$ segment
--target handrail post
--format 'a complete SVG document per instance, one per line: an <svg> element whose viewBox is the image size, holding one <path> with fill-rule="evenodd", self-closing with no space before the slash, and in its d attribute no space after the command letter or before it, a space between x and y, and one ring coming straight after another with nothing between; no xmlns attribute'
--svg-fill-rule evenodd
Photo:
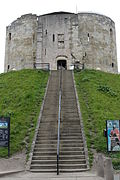
<svg viewBox="0 0 120 180"><path fill-rule="evenodd" d="M61 105L62 91L62 67L61 70L58 72L60 72L60 76L58 77L60 77L59 82L59 104L58 117L58 134L57 147L57 175L59 175L59 155L60 141L60 126L61 112Z"/></svg>

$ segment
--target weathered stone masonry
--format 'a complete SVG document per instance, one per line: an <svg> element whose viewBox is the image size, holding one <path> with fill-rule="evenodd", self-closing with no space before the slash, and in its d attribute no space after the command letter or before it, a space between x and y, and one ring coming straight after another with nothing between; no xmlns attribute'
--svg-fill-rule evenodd
<svg viewBox="0 0 120 180"><path fill-rule="evenodd" d="M34 68L34 63L50 63L50 70L56 70L61 63L65 68L70 69L75 64L84 64L84 67L90 69L97 69L108 72L114 73L118 72L117 62L116 47L116 43L115 24L110 18L103 15L91 13L78 13L78 14L63 12L58 12L39 16L30 14L24 15L19 18L6 28L6 39L5 62L5 73L9 70L14 69L19 70L25 68Z"/></svg>

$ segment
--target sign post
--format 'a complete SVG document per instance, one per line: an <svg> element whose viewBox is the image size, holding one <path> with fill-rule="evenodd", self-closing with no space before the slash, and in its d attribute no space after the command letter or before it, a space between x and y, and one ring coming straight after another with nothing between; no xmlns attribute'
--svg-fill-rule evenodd
<svg viewBox="0 0 120 180"><path fill-rule="evenodd" d="M120 120L107 120L106 122L107 136L107 149L109 152L120 151Z"/></svg>
<svg viewBox="0 0 120 180"><path fill-rule="evenodd" d="M8 147L8 158L10 155L10 117L0 117L0 147Z"/></svg>

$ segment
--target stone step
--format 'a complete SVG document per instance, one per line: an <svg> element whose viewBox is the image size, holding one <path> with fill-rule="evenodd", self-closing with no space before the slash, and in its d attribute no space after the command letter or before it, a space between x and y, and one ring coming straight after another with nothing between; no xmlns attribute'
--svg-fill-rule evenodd
<svg viewBox="0 0 120 180"><path fill-rule="evenodd" d="M57 129L57 125L55 126L42 126L41 124L40 129L41 131L44 127L44 131L49 131L47 132L51 131L55 131L56 127Z"/></svg>
<svg viewBox="0 0 120 180"><path fill-rule="evenodd" d="M86 168L83 168L73 169L65 168L67 169L63 168L65 169L60 169L58 170L62 173L73 173L77 172L75 173L80 172L84 172L90 170Z"/></svg>
<svg viewBox="0 0 120 180"><path fill-rule="evenodd" d="M76 129L76 132L75 129L70 129L66 128L68 129L61 129L60 133L61 131L61 134L64 133L62 134L66 133L64 134L74 133L72 134L76 133L80 133L81 132L80 128Z"/></svg>
<svg viewBox="0 0 120 180"><path fill-rule="evenodd" d="M42 119L41 124L48 124L46 123L51 124L56 124L58 120L54 121L56 120L53 118L50 119L49 117L45 119Z"/></svg>
<svg viewBox="0 0 120 180"><path fill-rule="evenodd" d="M43 161L51 160L55 160L56 162L57 156L56 155L52 156L54 155L48 156L39 156L35 155L37 156L34 155L32 158L32 160L45 160Z"/></svg>
<svg viewBox="0 0 120 180"><path fill-rule="evenodd" d="M57 144L35 144L35 148L56 148L57 150Z"/></svg>
<svg viewBox="0 0 120 180"><path fill-rule="evenodd" d="M61 169L83 169L87 168L87 165L85 164L63 164L58 167Z"/></svg>
<svg viewBox="0 0 120 180"><path fill-rule="evenodd" d="M50 112L48 117L48 114L45 113L42 115L41 122L45 122L43 121L48 122L46 121L50 122L54 121L53 122L57 121L56 118L57 116L58 118L58 111L57 109L57 113L53 113L55 112L51 113L55 115L54 116L50 115Z"/></svg>
<svg viewBox="0 0 120 180"><path fill-rule="evenodd" d="M66 132L71 133L75 133L75 132L79 133L80 131L79 126L77 129L73 128L75 129L71 128L71 127L66 129L64 126L62 129L63 134L64 133L68 133Z"/></svg>
<svg viewBox="0 0 120 180"><path fill-rule="evenodd" d="M60 159L59 164L85 164L86 163L85 159L78 160L74 159L72 160L61 160ZM57 159L53 160L43 160L45 161L41 160L32 160L32 163L30 164L56 164L57 163L56 160Z"/></svg>
<svg viewBox="0 0 120 180"><path fill-rule="evenodd" d="M69 124L71 125L65 124L61 124L61 126L64 130L64 127L66 129L70 129L75 130L76 129L80 129L79 124L78 125L74 124Z"/></svg>
<svg viewBox="0 0 120 180"><path fill-rule="evenodd" d="M59 167L61 170L64 169L62 170L67 169L83 169L87 168L87 165L85 164L63 164L61 165L60 163ZM56 169L57 168L57 164L44 164L46 165L42 164L31 164L31 169Z"/></svg>
<svg viewBox="0 0 120 180"><path fill-rule="evenodd" d="M66 124L66 127L64 124L64 127L61 123L60 128L60 130L63 132L69 132L67 131L75 132L80 132L80 128L79 125L75 126L76 125L71 126L70 124L69 128ZM57 127L57 125L55 126L50 127L52 126L45 126L47 127L41 126L39 130L41 131L39 132L43 132L48 133L46 132L50 133L48 132L53 133L55 132L56 133L58 125ZM44 131L42 130L44 127ZM76 130L77 131L75 131L75 130Z"/></svg>
<svg viewBox="0 0 120 180"><path fill-rule="evenodd" d="M54 127L55 131L52 130L54 129L49 128L43 131L41 127L38 132L38 135L42 135L45 136L43 135L49 136L47 135L54 136L54 133L56 137L56 129Z"/></svg>
<svg viewBox="0 0 120 180"><path fill-rule="evenodd" d="M37 173L56 173L58 171L55 169L30 169L30 172Z"/></svg>
<svg viewBox="0 0 120 180"><path fill-rule="evenodd" d="M81 136L82 134L83 133L79 130L81 129L79 129L75 131L74 131L71 129L66 129L68 130L64 129L61 129L60 132L60 136ZM50 136L56 136L57 138L57 133L52 131L47 132L49 131L44 131L41 129L39 129L38 134L38 136L42 136L40 137L44 136L42 137L47 136L45 137Z"/></svg>
<svg viewBox="0 0 120 180"><path fill-rule="evenodd" d="M86 153L83 151L61 151L60 153L61 157L63 155L74 155L72 156L77 155L84 155Z"/></svg>
<svg viewBox="0 0 120 180"><path fill-rule="evenodd" d="M43 127L44 129L44 126L49 126L49 127L53 126L57 126L58 125L57 121L51 121L47 122L49 121L45 122L47 121L42 121L40 125L40 127Z"/></svg>
<svg viewBox="0 0 120 180"><path fill-rule="evenodd" d="M74 155L75 156L71 155L61 155L60 153L60 160L70 160L75 159L73 160L77 159L75 160L85 159L85 155L84 154Z"/></svg>
<svg viewBox="0 0 120 180"><path fill-rule="evenodd" d="M82 140L82 136L62 136L60 137L60 141L63 140L74 140L72 141L77 140Z"/></svg>
<svg viewBox="0 0 120 180"><path fill-rule="evenodd" d="M56 164L56 159L52 160L32 160L31 164Z"/></svg>
<svg viewBox="0 0 120 180"><path fill-rule="evenodd" d="M62 119L65 119L63 120L67 119L72 118L73 120L79 118L78 114L72 114L68 113L66 114L62 114Z"/></svg>
<svg viewBox="0 0 120 180"><path fill-rule="evenodd" d="M55 112L51 112L51 110L48 111L48 110L44 111L43 112L43 117L56 117L58 115L58 111L56 109Z"/></svg>
<svg viewBox="0 0 120 180"><path fill-rule="evenodd" d="M41 125L38 131L38 132L47 133L54 133L52 134L57 133L57 126L56 129L55 128L53 129L50 128L49 130L44 128L43 130L43 126L42 128Z"/></svg>
<svg viewBox="0 0 120 180"><path fill-rule="evenodd" d="M62 102L61 101L61 105L62 109L69 109L76 110L77 105L75 101L73 104L67 104L66 102L66 104Z"/></svg>
<svg viewBox="0 0 120 180"><path fill-rule="evenodd" d="M57 142L57 138L55 139L41 139L41 137L37 137L37 138L36 142L41 143L45 142L44 143L46 142L47 143L56 143Z"/></svg>
<svg viewBox="0 0 120 180"><path fill-rule="evenodd" d="M69 122L76 120L77 121L78 120L80 122L79 116L75 118L71 117L67 117L67 115L65 119L64 117L64 122L66 122L71 121ZM61 119L63 119L62 113L61 115ZM63 122L62 120L61 122Z"/></svg>
<svg viewBox="0 0 120 180"><path fill-rule="evenodd" d="M67 139L61 139L60 142L62 144L75 144L79 143L77 144L83 143L83 140L79 139L73 139L75 140ZM53 143L57 144L57 138L56 140L54 139L48 139L50 140L46 139L38 139L37 137L36 144L42 144L40 143L47 144L53 144Z"/></svg>
<svg viewBox="0 0 120 180"><path fill-rule="evenodd" d="M62 116L63 114L72 115L78 115L78 111L76 110L77 111L70 109L69 110L63 109L62 112Z"/></svg>
<svg viewBox="0 0 120 180"><path fill-rule="evenodd" d="M57 134L51 134L45 133L45 134L38 132L37 137L47 137L45 138L49 137L47 138L51 137L49 138L55 137L53 138L57 137Z"/></svg>
<svg viewBox="0 0 120 180"><path fill-rule="evenodd" d="M57 156L57 149L56 151L42 152L38 152L34 151L33 156Z"/></svg>
<svg viewBox="0 0 120 180"><path fill-rule="evenodd" d="M61 121L61 125L64 126L70 127L77 126L79 125L80 127L80 121L74 121L76 120L70 121L64 120L63 123Z"/></svg>
<svg viewBox="0 0 120 180"><path fill-rule="evenodd" d="M84 147L60 147L60 152L71 151L83 151L84 149Z"/></svg>
<svg viewBox="0 0 120 180"><path fill-rule="evenodd" d="M48 136L50 137L46 136L37 136L37 140L49 140L47 141L52 140L57 140L57 137L55 136Z"/></svg>
<svg viewBox="0 0 120 180"><path fill-rule="evenodd" d="M42 140L44 141L37 141L36 139L36 144L44 144L42 145L46 144L50 145L53 144L57 144L57 141L50 141L46 140L48 141Z"/></svg>
<svg viewBox="0 0 120 180"><path fill-rule="evenodd" d="M46 165L42 164L31 164L31 169L56 169L57 167L57 165L55 164L44 164Z"/></svg>
<svg viewBox="0 0 120 180"><path fill-rule="evenodd" d="M73 141L70 139L63 139L65 140L61 139L60 141L61 143L65 143L69 144L72 143L70 144L75 143L82 143L84 141L80 139L76 139Z"/></svg>
<svg viewBox="0 0 120 180"><path fill-rule="evenodd" d="M78 132L69 132L71 131L63 132L61 129L60 134L60 136L81 136L82 134L83 133L79 130Z"/></svg>
<svg viewBox="0 0 120 180"><path fill-rule="evenodd" d="M72 149L68 148L70 149L65 149L61 148L60 151L60 155L70 155L68 154L72 155L71 154L75 155L84 154L84 148L73 149L71 148ZM45 155L50 154L54 154L52 155L56 154L57 150L55 149L48 149L50 148L47 149L35 148L34 151L35 154L33 155L38 155L45 154L43 155L47 154Z"/></svg>
<svg viewBox="0 0 120 180"><path fill-rule="evenodd" d="M67 144L60 144L60 147L83 147L85 145L82 143L74 143L74 141L71 145L71 143Z"/></svg>
<svg viewBox="0 0 120 180"><path fill-rule="evenodd" d="M46 131L38 131L38 136L42 136L40 137L44 136L42 137L46 136L56 136L57 137L56 133L55 135L54 135L55 131L53 134L53 131L48 131L50 132Z"/></svg>
<svg viewBox="0 0 120 180"><path fill-rule="evenodd" d="M72 122L80 122L79 118L80 117L76 118L67 117L63 119L63 116L61 114L61 123L64 123L62 122L67 123L69 122L70 125ZM63 122L63 120L64 120L64 121Z"/></svg>
<svg viewBox="0 0 120 180"><path fill-rule="evenodd" d="M34 150L34 152L50 152L48 151L52 152L56 152L57 151L56 148L52 148L48 147L49 148L43 148L35 147Z"/></svg>
<svg viewBox="0 0 120 180"><path fill-rule="evenodd" d="M86 164L86 160L84 159L68 159L64 160L60 159L59 162L59 164Z"/></svg>

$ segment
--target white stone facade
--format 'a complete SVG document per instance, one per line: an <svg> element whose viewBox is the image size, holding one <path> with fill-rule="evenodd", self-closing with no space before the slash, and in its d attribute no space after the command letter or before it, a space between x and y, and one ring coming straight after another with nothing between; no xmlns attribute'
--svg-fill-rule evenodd
<svg viewBox="0 0 120 180"><path fill-rule="evenodd" d="M6 40L5 63L5 72L14 69L19 70L25 68L34 68L36 64L43 63L50 63L50 70L57 70L61 64L64 68L68 69L72 69L75 64L81 65L88 69L98 69L106 72L117 73L118 71L117 62L116 47L116 43L115 24L110 18L103 15L91 13L78 13L78 14L63 12L58 12L39 16L30 14L24 15L19 18L6 28Z"/></svg>

